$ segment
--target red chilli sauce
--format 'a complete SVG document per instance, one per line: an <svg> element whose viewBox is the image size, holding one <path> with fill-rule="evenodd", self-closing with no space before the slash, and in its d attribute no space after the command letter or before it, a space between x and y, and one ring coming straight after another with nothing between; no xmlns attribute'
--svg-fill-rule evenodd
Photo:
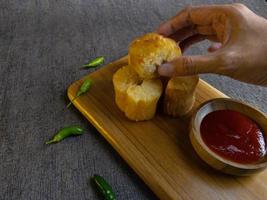
<svg viewBox="0 0 267 200"><path fill-rule="evenodd" d="M200 127L201 136L204 142L212 151L226 159L236 162L245 164L252 163L257 161L264 156L266 152L266 148L265 139L260 127L252 120L246 116L236 111L230 110L219 110L210 113L204 117Z"/></svg>

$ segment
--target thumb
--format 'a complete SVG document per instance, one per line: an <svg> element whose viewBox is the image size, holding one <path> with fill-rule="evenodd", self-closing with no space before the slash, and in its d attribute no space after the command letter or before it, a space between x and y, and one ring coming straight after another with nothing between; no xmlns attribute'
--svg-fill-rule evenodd
<svg viewBox="0 0 267 200"><path fill-rule="evenodd" d="M194 56L182 56L175 59L170 62L166 63L163 64L158 67L158 73L162 76L172 77L173 76L179 76L194 75L202 73L211 73L216 72L216 65L218 65L217 58L217 56L213 54L214 55Z"/></svg>

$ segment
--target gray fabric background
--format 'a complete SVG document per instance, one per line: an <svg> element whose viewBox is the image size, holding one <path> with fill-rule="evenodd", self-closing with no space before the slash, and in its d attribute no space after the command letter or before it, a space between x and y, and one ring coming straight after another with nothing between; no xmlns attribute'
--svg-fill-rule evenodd
<svg viewBox="0 0 267 200"><path fill-rule="evenodd" d="M107 63L119 58L127 53L127 46L132 39L145 32L153 31L160 23L176 13L180 9L189 4L214 3L224 3L233 1L207 0L198 1L193 0L86 0L0 0L0 199L8 200L71 199L100 199L95 191L88 182L90 177L95 173L101 174L111 183L119 199L128 200L156 199L148 188L90 124L83 117L74 107L66 111L66 88L74 81L90 72L79 69L80 65L97 56L105 55ZM205 75L204 79L228 95L252 103L267 112L267 89L237 82L230 79L213 75ZM80 125L86 129L86 134L80 137L68 139L55 145L45 146L44 142L54 134L60 127L74 124ZM267 3L263 0L247 0L238 2L243 2L260 15L267 17ZM190 53L196 54L205 51L208 42L192 47Z"/></svg>

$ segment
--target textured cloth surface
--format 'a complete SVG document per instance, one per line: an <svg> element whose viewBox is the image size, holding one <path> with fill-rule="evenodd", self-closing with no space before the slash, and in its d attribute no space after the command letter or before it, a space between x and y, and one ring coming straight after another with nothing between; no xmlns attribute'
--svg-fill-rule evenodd
<svg viewBox="0 0 267 200"><path fill-rule="evenodd" d="M0 0L0 200L16 200L20 199L31 200L47 199L51 200L100 199L90 184L90 177L96 173L101 174L112 184L119 200L128 200L157 199L149 189L101 136L84 118L75 108L66 109L66 89L74 81L87 74L91 70L80 70L80 66L96 56L106 56L106 63L117 59L126 54L129 42L141 34L152 31L164 20L169 18L186 5L206 3L224 3L233 1L207 0L145 0L44 0L40 1L28 0ZM230 79L213 75L206 75L202 77L229 96L251 103L267 112L267 89L237 82ZM64 140L56 145L46 146L43 143L62 127L75 124L79 125L87 130L83 136ZM267 4L265 0L241 1L260 15L267 17ZM205 52L208 43L204 42L192 48L188 53L195 54Z"/></svg>

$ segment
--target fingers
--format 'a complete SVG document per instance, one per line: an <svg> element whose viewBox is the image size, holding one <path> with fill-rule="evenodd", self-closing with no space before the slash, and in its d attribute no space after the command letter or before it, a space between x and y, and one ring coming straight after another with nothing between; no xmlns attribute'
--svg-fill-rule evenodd
<svg viewBox="0 0 267 200"><path fill-rule="evenodd" d="M227 5L211 5L207 6L188 7L184 9L175 16L160 26L157 31L158 33L171 38L175 40L180 42L180 46L183 51L191 45L206 39L217 42L223 42L225 34L225 28L227 24ZM219 67L220 61L218 60L219 56L215 56L220 53L218 52L210 54L203 56L182 56L176 59L171 62L163 64L158 68L158 73L163 76L181 76L197 74L202 73L220 73L221 70L223 70L223 65ZM222 46L218 44L210 46L209 51L212 52L218 50Z"/></svg>
<svg viewBox="0 0 267 200"><path fill-rule="evenodd" d="M208 6L187 7L181 11L175 16L159 26L159 27L156 32L165 36L169 36L181 29L189 26L196 25L204 26L205 27L212 26L213 18L217 16L220 13L222 13L225 6L221 5L220 6L214 5L210 5Z"/></svg>
<svg viewBox="0 0 267 200"><path fill-rule="evenodd" d="M182 56L168 63L165 63L158 67L158 73L162 76L172 77L175 76L180 76L193 75L203 73L213 73L217 71L218 60L216 55L207 55L203 56Z"/></svg>
<svg viewBox="0 0 267 200"><path fill-rule="evenodd" d="M169 36L175 33L176 31L191 25L193 24L189 21L189 15L191 7L187 7L189 8L184 9L175 16L170 19L164 23L160 25L156 32L165 36Z"/></svg>
<svg viewBox="0 0 267 200"><path fill-rule="evenodd" d="M208 25L202 25L204 26L200 25L196 27L198 33L202 35L215 35L216 33L212 26Z"/></svg>

